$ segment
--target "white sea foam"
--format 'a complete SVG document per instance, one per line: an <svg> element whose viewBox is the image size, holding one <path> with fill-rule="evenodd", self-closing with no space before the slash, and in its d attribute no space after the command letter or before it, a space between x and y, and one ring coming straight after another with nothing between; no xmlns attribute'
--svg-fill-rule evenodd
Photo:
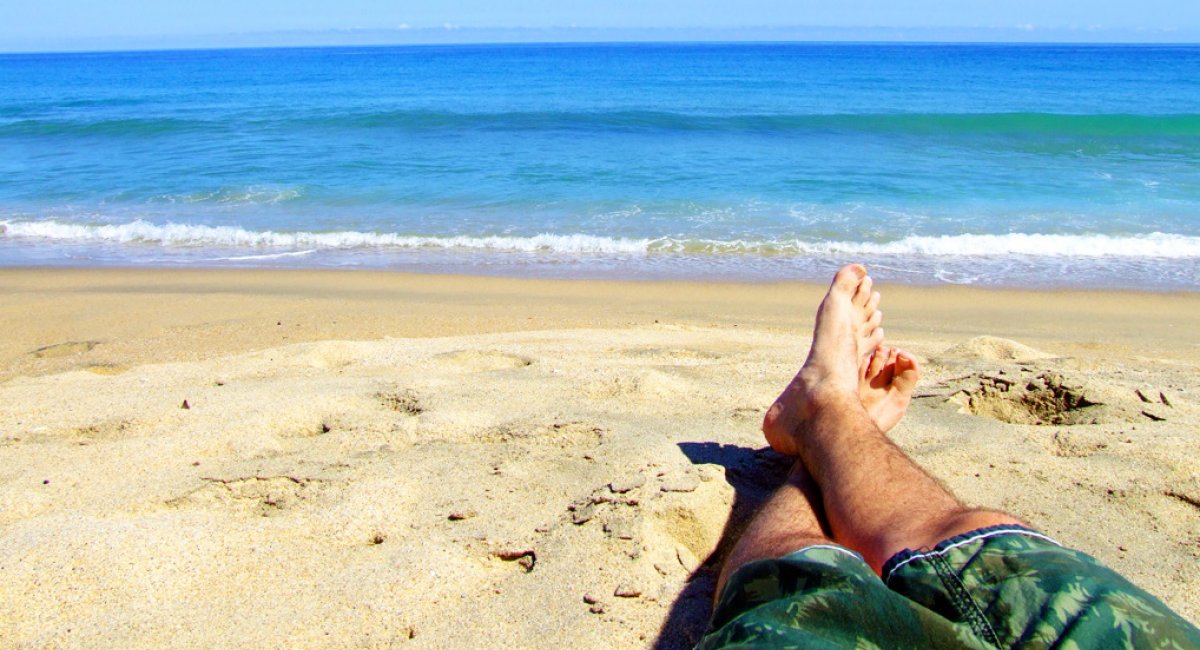
<svg viewBox="0 0 1200 650"><path fill-rule="evenodd" d="M266 254L248 255L219 257L213 258L211 261L263 261L283 259L307 256L316 252L316 248L306 250Z"/></svg>
<svg viewBox="0 0 1200 650"><path fill-rule="evenodd" d="M1150 234L1122 236L1094 234L1076 235L1011 233L1002 235L970 234L947 236L914 236L886 243L835 242L814 246L814 252L882 254L936 256L959 256L982 257L1020 255L1047 257L1111 257L1134 258L1169 258L1173 259L1200 258L1200 237L1155 232Z"/></svg>
<svg viewBox="0 0 1200 650"><path fill-rule="evenodd" d="M912 236L889 242L774 240L726 240L659 238L617 238L584 234L541 234L530 236L422 236L352 231L324 232L249 231L238 227L177 224L160 225L141 220L115 225L89 225L48 220L42 221L0 220L0 237L76 243L151 245L174 247L251 249L245 256L228 256L222 260L248 260L307 255L322 249L454 249L507 252L640 255L662 253L781 255L875 255L937 257L972 257L1023 256L1066 258L1131 258L1200 259L1200 237L1177 234L1157 233L1139 235L975 234L937 236Z"/></svg>
<svg viewBox="0 0 1200 650"><path fill-rule="evenodd" d="M863 255L883 255L935 257L989 257L1018 255L1042 257L1090 257L1183 259L1200 257L1200 237L1155 232L1142 235L1116 236L1095 234L1071 235L1013 233L1001 235L973 234L937 236L912 236L889 242L822 241L810 242L799 240L765 242L745 241L663 242L661 247L668 250L709 250L715 252L732 252L770 254Z"/></svg>
<svg viewBox="0 0 1200 650"><path fill-rule="evenodd" d="M295 232L251 231L236 227L175 224L158 225L141 220L115 225L83 225L48 220L44 221L7 221L0 224L7 227L7 237L85 243L154 244L177 247L217 247L307 249L395 248L453 248L521 252L595 253L645 253L651 240L602 237L585 234L518 236L420 236L352 231L324 232Z"/></svg>

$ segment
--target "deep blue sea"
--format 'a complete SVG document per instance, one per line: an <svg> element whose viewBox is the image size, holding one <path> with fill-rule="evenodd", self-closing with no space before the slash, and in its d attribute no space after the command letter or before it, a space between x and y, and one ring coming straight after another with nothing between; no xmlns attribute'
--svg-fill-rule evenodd
<svg viewBox="0 0 1200 650"><path fill-rule="evenodd" d="M1110 46L810 44L613 44L396 47L0 55L0 265L349 267L550 277L684 278L746 280L825 279L844 260L865 261L880 278L906 283L1200 289L1200 47Z"/></svg>

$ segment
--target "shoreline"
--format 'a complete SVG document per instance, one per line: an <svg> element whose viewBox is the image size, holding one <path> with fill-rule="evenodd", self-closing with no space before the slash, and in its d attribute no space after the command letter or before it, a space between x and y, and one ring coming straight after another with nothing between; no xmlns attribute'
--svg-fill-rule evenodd
<svg viewBox="0 0 1200 650"><path fill-rule="evenodd" d="M759 427L763 411L803 361L823 283L744 284L536 280L355 271L225 270L0 269L0 525L0 625L0 636L17 645L152 647L368 647L691 648L706 623L717 569L740 526L781 479L787 461L766 451ZM889 436L967 503L1006 510L1053 538L1098 558L1193 621L1199 620L1200 461L1195 455L1200 417L1200 294L929 288L880 284L888 338L922 361L922 380L908 415ZM1027 393L1059 405L1046 413L1023 399Z"/></svg>
<svg viewBox="0 0 1200 650"><path fill-rule="evenodd" d="M854 261L870 263L880 281L914 287L965 287L1010 290L1128 291L1158 293L1200 293L1200 238L1164 234L1189 241L1180 244L1192 251L1145 250L1145 242L1103 241L1110 253L1096 253L1097 242L1082 244L1089 252L1047 254L1044 249L1068 246L1051 242L1038 243L1039 251L1007 251L988 241L991 236L962 235L966 239L977 239L967 252L947 253L960 245L929 236L925 244L944 250L940 253L886 251L888 244L850 245L843 251L837 242L826 242L832 250L797 254L738 251L716 252L693 251L545 250L538 248L405 247L399 248L309 248L269 253L217 248L167 247L143 261L126 251L87 248L25 248L0 236L0 269L92 269L162 271L349 271L422 275L611 282L693 282L719 284L825 283L828 270ZM613 240L619 248L631 242ZM1102 234L1080 237L1104 239ZM1109 254L1119 248L1126 253Z"/></svg>
<svg viewBox="0 0 1200 650"><path fill-rule="evenodd" d="M91 340L109 341L88 353L98 362L122 365L190 360L294 343L335 339L368 340L390 337L435 337L521 331L592 328L628 328L659 323L690 327L753 328L808 337L812 310L827 286L823 283L538 279L353 270L265 269L140 269L0 268L0 291L9 307L0 318L7 334L0 347L0 380L28 370L51 373L66 367L45 356L35 365L20 358L41 347ZM1060 345L1076 353L1102 346L1114 352L1174 356L1190 362L1200 361L1200 343L1187 341L1187 331L1200 331L1200 293L996 288L898 285L880 281L889 338L903 343L905 339L950 338L975 332L1027 341L1033 345Z"/></svg>

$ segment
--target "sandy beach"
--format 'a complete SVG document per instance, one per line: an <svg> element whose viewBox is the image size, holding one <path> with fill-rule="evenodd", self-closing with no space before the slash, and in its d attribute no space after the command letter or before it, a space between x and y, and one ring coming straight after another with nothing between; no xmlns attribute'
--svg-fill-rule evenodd
<svg viewBox="0 0 1200 650"><path fill-rule="evenodd" d="M825 287L807 284L721 284L500 279L373 272L1 269L0 285L0 647L247 648L687 648L696 641L706 621L717 566L746 517L777 482L787 462L766 449L759 427L764 410L802 362L810 341L813 311ZM993 290L882 285L887 338L920 358L924 377L909 415L892 434L896 442L966 501L1010 511L1061 542L1095 555L1196 623L1200 612L1200 294Z"/></svg>

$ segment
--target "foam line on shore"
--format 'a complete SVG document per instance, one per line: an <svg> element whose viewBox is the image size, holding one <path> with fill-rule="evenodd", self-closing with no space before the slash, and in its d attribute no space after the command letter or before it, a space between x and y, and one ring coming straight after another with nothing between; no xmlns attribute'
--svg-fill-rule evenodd
<svg viewBox="0 0 1200 650"><path fill-rule="evenodd" d="M285 249L263 255L305 255L320 249L458 249L483 251L576 254L636 254L669 253L782 255L908 255L924 257L977 257L1024 256L1065 258L1133 258L1200 259L1200 236L1158 232L1132 235L1080 234L968 234L933 236L912 236L885 242L839 241L806 241L801 239L735 240L613 237L583 233L520 235L434 236L352 231L310 232L253 231L238 227L170 223L162 225L143 220L117 224L87 224L48 220L34 221L0 221L0 236L12 239L27 239L68 243L145 244L172 247L221 247L255 251ZM255 252L245 257L235 255L223 259L262 258Z"/></svg>

